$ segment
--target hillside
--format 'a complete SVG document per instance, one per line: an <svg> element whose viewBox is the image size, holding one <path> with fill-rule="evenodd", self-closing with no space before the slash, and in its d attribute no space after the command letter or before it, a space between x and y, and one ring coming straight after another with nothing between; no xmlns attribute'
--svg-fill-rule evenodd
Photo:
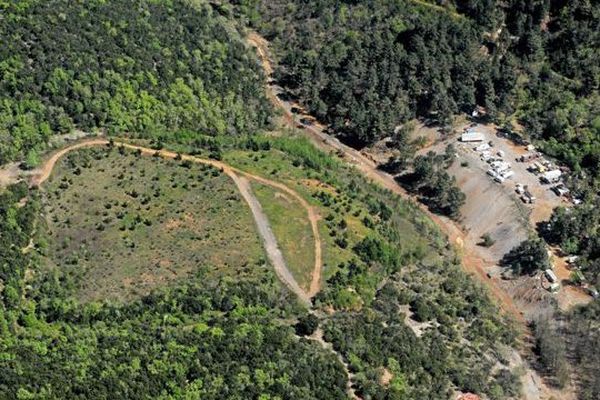
<svg viewBox="0 0 600 400"><path fill-rule="evenodd" d="M578 279L600 287L598 193L600 162L598 110L600 8L597 1L453 0L449 1L209 0L20 0L0 3L0 266L0 397L10 399L378 399L456 399L467 392L484 399L597 398L600 392L597 357L599 305L575 285L574 273L560 283L585 296L585 305L559 311L552 294L542 289L543 270L551 266L547 243L560 261L577 254ZM519 238L511 231L512 212L491 213L483 220L463 212L476 198L459 177L481 172L472 187L490 187L484 211L516 200L514 189L487 178L484 162L470 145L454 146L457 126L482 127L498 135L487 146L502 142L512 162L512 149L531 142L561 168L567 185L582 205L557 208L546 223L552 204L563 204L532 174L527 182L551 197L537 227L530 226L530 204L521 206ZM543 290L544 313L519 308L523 301L533 303ZM520 298L512 297L517 282L535 285ZM499 232L515 237L494 247Z"/></svg>
<svg viewBox="0 0 600 400"><path fill-rule="evenodd" d="M162 2L144 0L84 1L53 0L49 1L22 0L0 3L0 36L3 40L0 55L0 163L25 157L32 166L52 135L68 132L75 128L85 130L100 129L116 134L128 133L143 136L165 133L183 135L198 131L211 134L254 132L266 125L270 110L262 91L261 72L246 49L239 35L229 22L214 12L206 2L181 0Z"/></svg>
<svg viewBox="0 0 600 400"><path fill-rule="evenodd" d="M234 190L227 188L218 171L188 164L185 157L179 162L100 145L99 149L75 150L63 157L38 193L16 186L5 191L2 208L15 215L20 234L4 244L3 250L18 268L3 271L3 359L3 393L36 394L45 398L123 396L134 398L200 394L207 398L220 398L224 392L236 396L285 396L289 398L345 398L346 374L336 357L311 340L298 339L290 322L304 317L306 311L278 281L258 249L251 250L256 237ZM318 210L323 238L323 279L313 305L327 340L353 373L352 384L361 397L371 393L401 395L405 398L446 397L456 390L493 393L496 399L518 392L518 378L510 373L508 364L498 370L493 359L506 363L498 354L507 354L514 335L479 289L449 260L452 256L434 227L412 206L362 180L354 171L300 139L263 137L238 139L222 136L207 146L193 148L198 159L219 149L223 162L240 171L285 185ZM281 233L274 218L274 232L294 244L307 235L300 224ZM258 195L268 216L272 207L279 207L281 197ZM241 385L239 378L241 374L272 376L261 383ZM308 253L293 271L298 278L313 266ZM384 368L393 377L392 384L382 384L378 379ZM155 251L173 264L147 262ZM185 206L191 197L210 208ZM31 234L35 237L29 251L21 251ZM214 214L210 221L195 223L207 212ZM381 339L368 331L381 324ZM220 251L206 252L220 243L228 247ZM288 221L303 219L292 210ZM244 255L236 255L233 245L244 249ZM18 205L22 196L28 198L25 208ZM48 205L40 216L40 201ZM77 380L66 378L78 370ZM170 270L186 279L171 277ZM176 245L187 250L172 251ZM159 196L144 192L146 187Z"/></svg>

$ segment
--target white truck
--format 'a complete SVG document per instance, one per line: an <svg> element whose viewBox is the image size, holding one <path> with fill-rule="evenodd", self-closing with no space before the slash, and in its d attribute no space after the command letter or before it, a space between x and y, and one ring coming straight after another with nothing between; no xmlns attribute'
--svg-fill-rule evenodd
<svg viewBox="0 0 600 400"><path fill-rule="evenodd" d="M482 152L490 149L490 145L486 143L484 143L474 148L475 151Z"/></svg>

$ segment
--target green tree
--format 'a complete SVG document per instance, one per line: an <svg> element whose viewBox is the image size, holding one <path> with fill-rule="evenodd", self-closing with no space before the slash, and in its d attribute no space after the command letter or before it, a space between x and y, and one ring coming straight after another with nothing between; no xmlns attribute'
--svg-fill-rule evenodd
<svg viewBox="0 0 600 400"><path fill-rule="evenodd" d="M511 268L518 274L532 274L537 271L546 269L550 267L550 262L548 254L548 251L544 242L538 238L529 239L522 242L503 257L501 264Z"/></svg>

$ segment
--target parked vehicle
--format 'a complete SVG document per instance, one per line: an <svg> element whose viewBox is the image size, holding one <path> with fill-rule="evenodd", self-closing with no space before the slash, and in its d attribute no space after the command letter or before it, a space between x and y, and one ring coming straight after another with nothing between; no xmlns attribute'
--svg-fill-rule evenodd
<svg viewBox="0 0 600 400"><path fill-rule="evenodd" d="M510 170L509 170L501 173L502 178L507 179L508 179L515 175L514 171Z"/></svg>

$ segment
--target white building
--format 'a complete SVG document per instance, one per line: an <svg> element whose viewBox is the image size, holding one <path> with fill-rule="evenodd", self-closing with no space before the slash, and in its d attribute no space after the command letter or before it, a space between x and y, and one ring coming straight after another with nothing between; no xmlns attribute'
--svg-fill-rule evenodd
<svg viewBox="0 0 600 400"><path fill-rule="evenodd" d="M481 142L485 140L485 137L483 133L474 131L467 131L461 135L461 141L464 142Z"/></svg>

